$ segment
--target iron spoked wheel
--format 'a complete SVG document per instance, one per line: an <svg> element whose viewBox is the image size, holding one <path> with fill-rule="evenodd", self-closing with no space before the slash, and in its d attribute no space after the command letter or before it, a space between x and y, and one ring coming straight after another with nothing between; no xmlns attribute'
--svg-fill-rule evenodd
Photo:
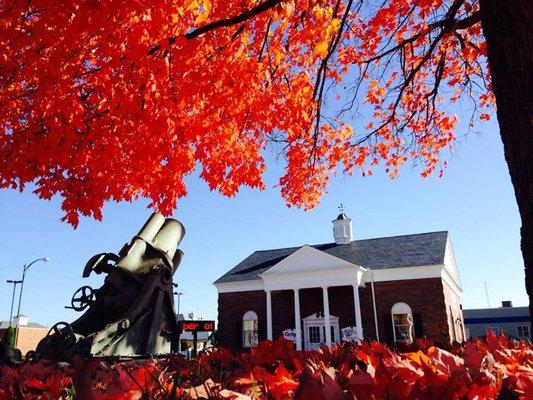
<svg viewBox="0 0 533 400"><path fill-rule="evenodd" d="M57 349L59 349L62 351L68 350L76 344L76 337L73 332L72 328L69 323L63 322L59 322L53 325L48 334L48 336L51 340Z"/></svg>
<svg viewBox="0 0 533 400"><path fill-rule="evenodd" d="M93 304L96 299L96 295L94 290L89 286L82 286L75 292L71 300L71 304L72 308L76 311L82 311L86 308Z"/></svg>

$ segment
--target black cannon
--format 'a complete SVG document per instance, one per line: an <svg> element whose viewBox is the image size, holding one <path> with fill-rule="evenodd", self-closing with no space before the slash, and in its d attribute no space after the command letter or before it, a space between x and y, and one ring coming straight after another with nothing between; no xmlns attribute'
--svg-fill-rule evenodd
<svg viewBox="0 0 533 400"><path fill-rule="evenodd" d="M86 285L76 291L69 307L77 311L86 311L83 315L72 323L60 322L53 326L46 337L39 342L35 352L28 354L28 359L39 358L60 361L71 361L78 357L131 357L164 354L170 353L178 343L180 334L174 310L173 291L173 276L184 254L177 248L185 232L183 225L175 219L165 218L160 213L154 213L130 243L125 245L118 254L108 253L97 254L88 261L83 272L83 277L88 277L93 271L97 274L107 274L103 286L96 290Z"/></svg>

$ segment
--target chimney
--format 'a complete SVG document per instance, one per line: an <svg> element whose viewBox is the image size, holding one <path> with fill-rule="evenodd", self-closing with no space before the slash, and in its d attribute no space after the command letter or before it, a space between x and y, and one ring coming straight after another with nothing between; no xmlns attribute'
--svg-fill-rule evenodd
<svg viewBox="0 0 533 400"><path fill-rule="evenodd" d="M502 301L502 307L505 308L511 308L513 307L512 302L513 301L508 300L506 301Z"/></svg>
<svg viewBox="0 0 533 400"><path fill-rule="evenodd" d="M336 219L332 221L333 225L333 231L334 235L335 243L339 245L344 244L349 244L352 240L352 222L350 218L343 212L341 212Z"/></svg>

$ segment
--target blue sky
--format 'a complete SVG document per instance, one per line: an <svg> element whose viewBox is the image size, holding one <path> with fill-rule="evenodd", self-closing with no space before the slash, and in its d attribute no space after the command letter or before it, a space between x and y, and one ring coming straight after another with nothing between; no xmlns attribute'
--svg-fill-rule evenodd
<svg viewBox="0 0 533 400"><path fill-rule="evenodd" d="M501 300L512 300L515 305L527 305L524 281L523 263L519 246L519 216L496 124L491 122L480 127L482 133L461 137L454 155L448 156L449 166L443 178L420 179L417 169L403 168L399 179L391 180L378 168L372 177L348 177L340 175L333 179L321 205L311 212L286 207L275 184L282 171L282 165L271 163L266 179L269 188L263 192L245 190L230 200L208 190L206 184L195 176L189 177L189 196L179 202L175 215L186 227L187 233L181 245L185 258L175 276L182 293L181 312L193 311L204 318L216 318L216 292L213 281L255 250L329 242L333 241L331 221L336 217L338 204L343 203L353 221L354 237L358 239L441 230L450 230L463 287L463 303L465 308L486 307L486 301L483 281L487 282L491 305L498 306ZM47 324L76 319L78 314L64 308L77 288L86 284L99 288L103 277L81 278L82 269L89 257L99 252L117 252L138 230L150 214L145 201L106 205L102 222L83 218L77 230L59 221L61 214L58 198L50 202L37 199L32 193L1 190L0 195L0 252L0 320L8 319L12 288L4 280L20 278L22 264L43 256L50 256L51 262L35 264L28 273L23 297L22 312L30 317L31 321Z"/></svg>

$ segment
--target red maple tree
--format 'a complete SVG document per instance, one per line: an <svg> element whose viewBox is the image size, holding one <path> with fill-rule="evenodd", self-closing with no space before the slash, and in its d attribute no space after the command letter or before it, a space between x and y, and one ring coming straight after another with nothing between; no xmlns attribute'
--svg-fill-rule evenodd
<svg viewBox="0 0 533 400"><path fill-rule="evenodd" d="M0 186L22 189L31 182L40 198L62 197L66 220L75 226L81 213L100 219L104 202L151 198L151 205L167 213L175 208L177 199L187 193L183 178L198 168L210 188L230 197L243 185L263 189L264 149L275 145L286 159L286 172L280 179L281 194L288 204L311 209L317 204L330 176L340 170L349 175L359 168L365 173L382 163L393 178L406 160L415 159L424 177L442 166L439 155L454 142L458 118L449 111L451 104L460 100L471 101L471 124L489 117L496 98L503 142L523 222L522 235L528 290L532 294L533 247L533 192L531 114L533 39L528 23L533 15L531 1L463 0L384 0L379 3L361 0L191 0L173 1L73 0L62 2L47 0L12 1L0 0L0 148Z"/></svg>

